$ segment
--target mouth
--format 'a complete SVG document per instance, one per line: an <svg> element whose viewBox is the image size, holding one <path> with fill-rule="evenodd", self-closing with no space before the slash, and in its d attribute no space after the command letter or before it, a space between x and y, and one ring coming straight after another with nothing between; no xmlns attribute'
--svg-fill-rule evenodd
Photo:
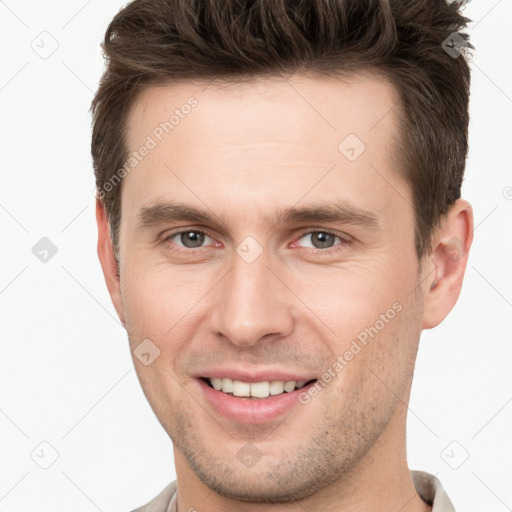
<svg viewBox="0 0 512 512"><path fill-rule="evenodd" d="M301 404L300 395L308 390L318 380L277 381L277 380L253 382L240 381L228 378L214 378L202 377L197 380L206 404L216 413L229 421L237 424L256 425L270 424L283 418L288 414L293 413L303 419L306 412L311 410Z"/></svg>
<svg viewBox="0 0 512 512"><path fill-rule="evenodd" d="M251 400L254 399L259 400L294 392L314 383L318 379L291 381L278 380L255 382L246 382L229 378L221 378L217 377L213 378L203 377L201 379L209 388L229 396Z"/></svg>
<svg viewBox="0 0 512 512"><path fill-rule="evenodd" d="M314 410L304 406L302 395L307 392L318 380L311 372L296 371L280 368L246 367L238 367L209 369L195 375L195 381L199 386L199 392L205 405L204 409L209 411L215 415L233 423L249 425L258 424L270 424L282 419L288 415L293 414L293 418L306 421L305 414L309 415Z"/></svg>

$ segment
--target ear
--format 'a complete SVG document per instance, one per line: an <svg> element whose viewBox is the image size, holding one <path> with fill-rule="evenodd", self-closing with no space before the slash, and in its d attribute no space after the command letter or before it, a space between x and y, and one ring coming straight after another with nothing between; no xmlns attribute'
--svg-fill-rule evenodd
<svg viewBox="0 0 512 512"><path fill-rule="evenodd" d="M459 198L443 218L441 225L435 232L432 242L432 252L426 260L424 266L426 278L424 284L424 307L422 321L422 329L430 329L440 324L452 309L458 299L461 289L469 252L473 238L473 214L471 206L467 201Z"/></svg>
<svg viewBox="0 0 512 512"><path fill-rule="evenodd" d="M98 241L97 250L107 287L114 306L122 324L126 328L121 298L120 283L118 264L114 255L109 223L105 207L100 199L96 199L96 216L98 228Z"/></svg>

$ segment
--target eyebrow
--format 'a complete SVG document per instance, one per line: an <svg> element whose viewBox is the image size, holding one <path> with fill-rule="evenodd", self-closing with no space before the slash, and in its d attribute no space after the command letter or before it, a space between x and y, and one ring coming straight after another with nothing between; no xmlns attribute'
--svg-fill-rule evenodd
<svg viewBox="0 0 512 512"><path fill-rule="evenodd" d="M274 216L270 216L266 219L274 225L281 224L310 223L337 223L362 226L374 229L380 228L379 219L375 214L367 210L348 203L333 203L304 207L292 207L278 211ZM177 202L160 202L141 208L138 214L139 227L143 228L168 223L185 221L197 224L206 224L218 226L226 230L228 225L217 215L210 211Z"/></svg>

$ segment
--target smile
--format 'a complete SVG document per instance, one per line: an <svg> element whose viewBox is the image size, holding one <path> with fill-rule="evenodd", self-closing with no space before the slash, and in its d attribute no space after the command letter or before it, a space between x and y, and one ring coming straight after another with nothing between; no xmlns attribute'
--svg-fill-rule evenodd
<svg viewBox="0 0 512 512"><path fill-rule="evenodd" d="M300 389L311 382L303 380L299 381L285 381L279 380L255 382L250 383L238 380L234 380L230 378L211 378L203 380L211 387L216 390L235 397L252 398L265 398L291 392Z"/></svg>

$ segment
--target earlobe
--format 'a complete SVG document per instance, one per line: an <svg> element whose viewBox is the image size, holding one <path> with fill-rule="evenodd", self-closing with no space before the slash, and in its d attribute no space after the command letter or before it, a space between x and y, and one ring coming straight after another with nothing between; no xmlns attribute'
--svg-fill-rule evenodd
<svg viewBox="0 0 512 512"><path fill-rule="evenodd" d="M96 217L98 229L98 242L97 249L98 255L108 290L119 318L123 326L126 327L123 310L121 296L118 264L114 254L108 218L104 205L100 199L96 199Z"/></svg>
<svg viewBox="0 0 512 512"><path fill-rule="evenodd" d="M467 201L459 199L450 209L443 219L442 224L433 237L432 251L429 257L430 265L424 288L424 307L422 321L422 329L430 329L442 322L457 302L461 289L469 252L473 238L473 215L471 206Z"/></svg>

